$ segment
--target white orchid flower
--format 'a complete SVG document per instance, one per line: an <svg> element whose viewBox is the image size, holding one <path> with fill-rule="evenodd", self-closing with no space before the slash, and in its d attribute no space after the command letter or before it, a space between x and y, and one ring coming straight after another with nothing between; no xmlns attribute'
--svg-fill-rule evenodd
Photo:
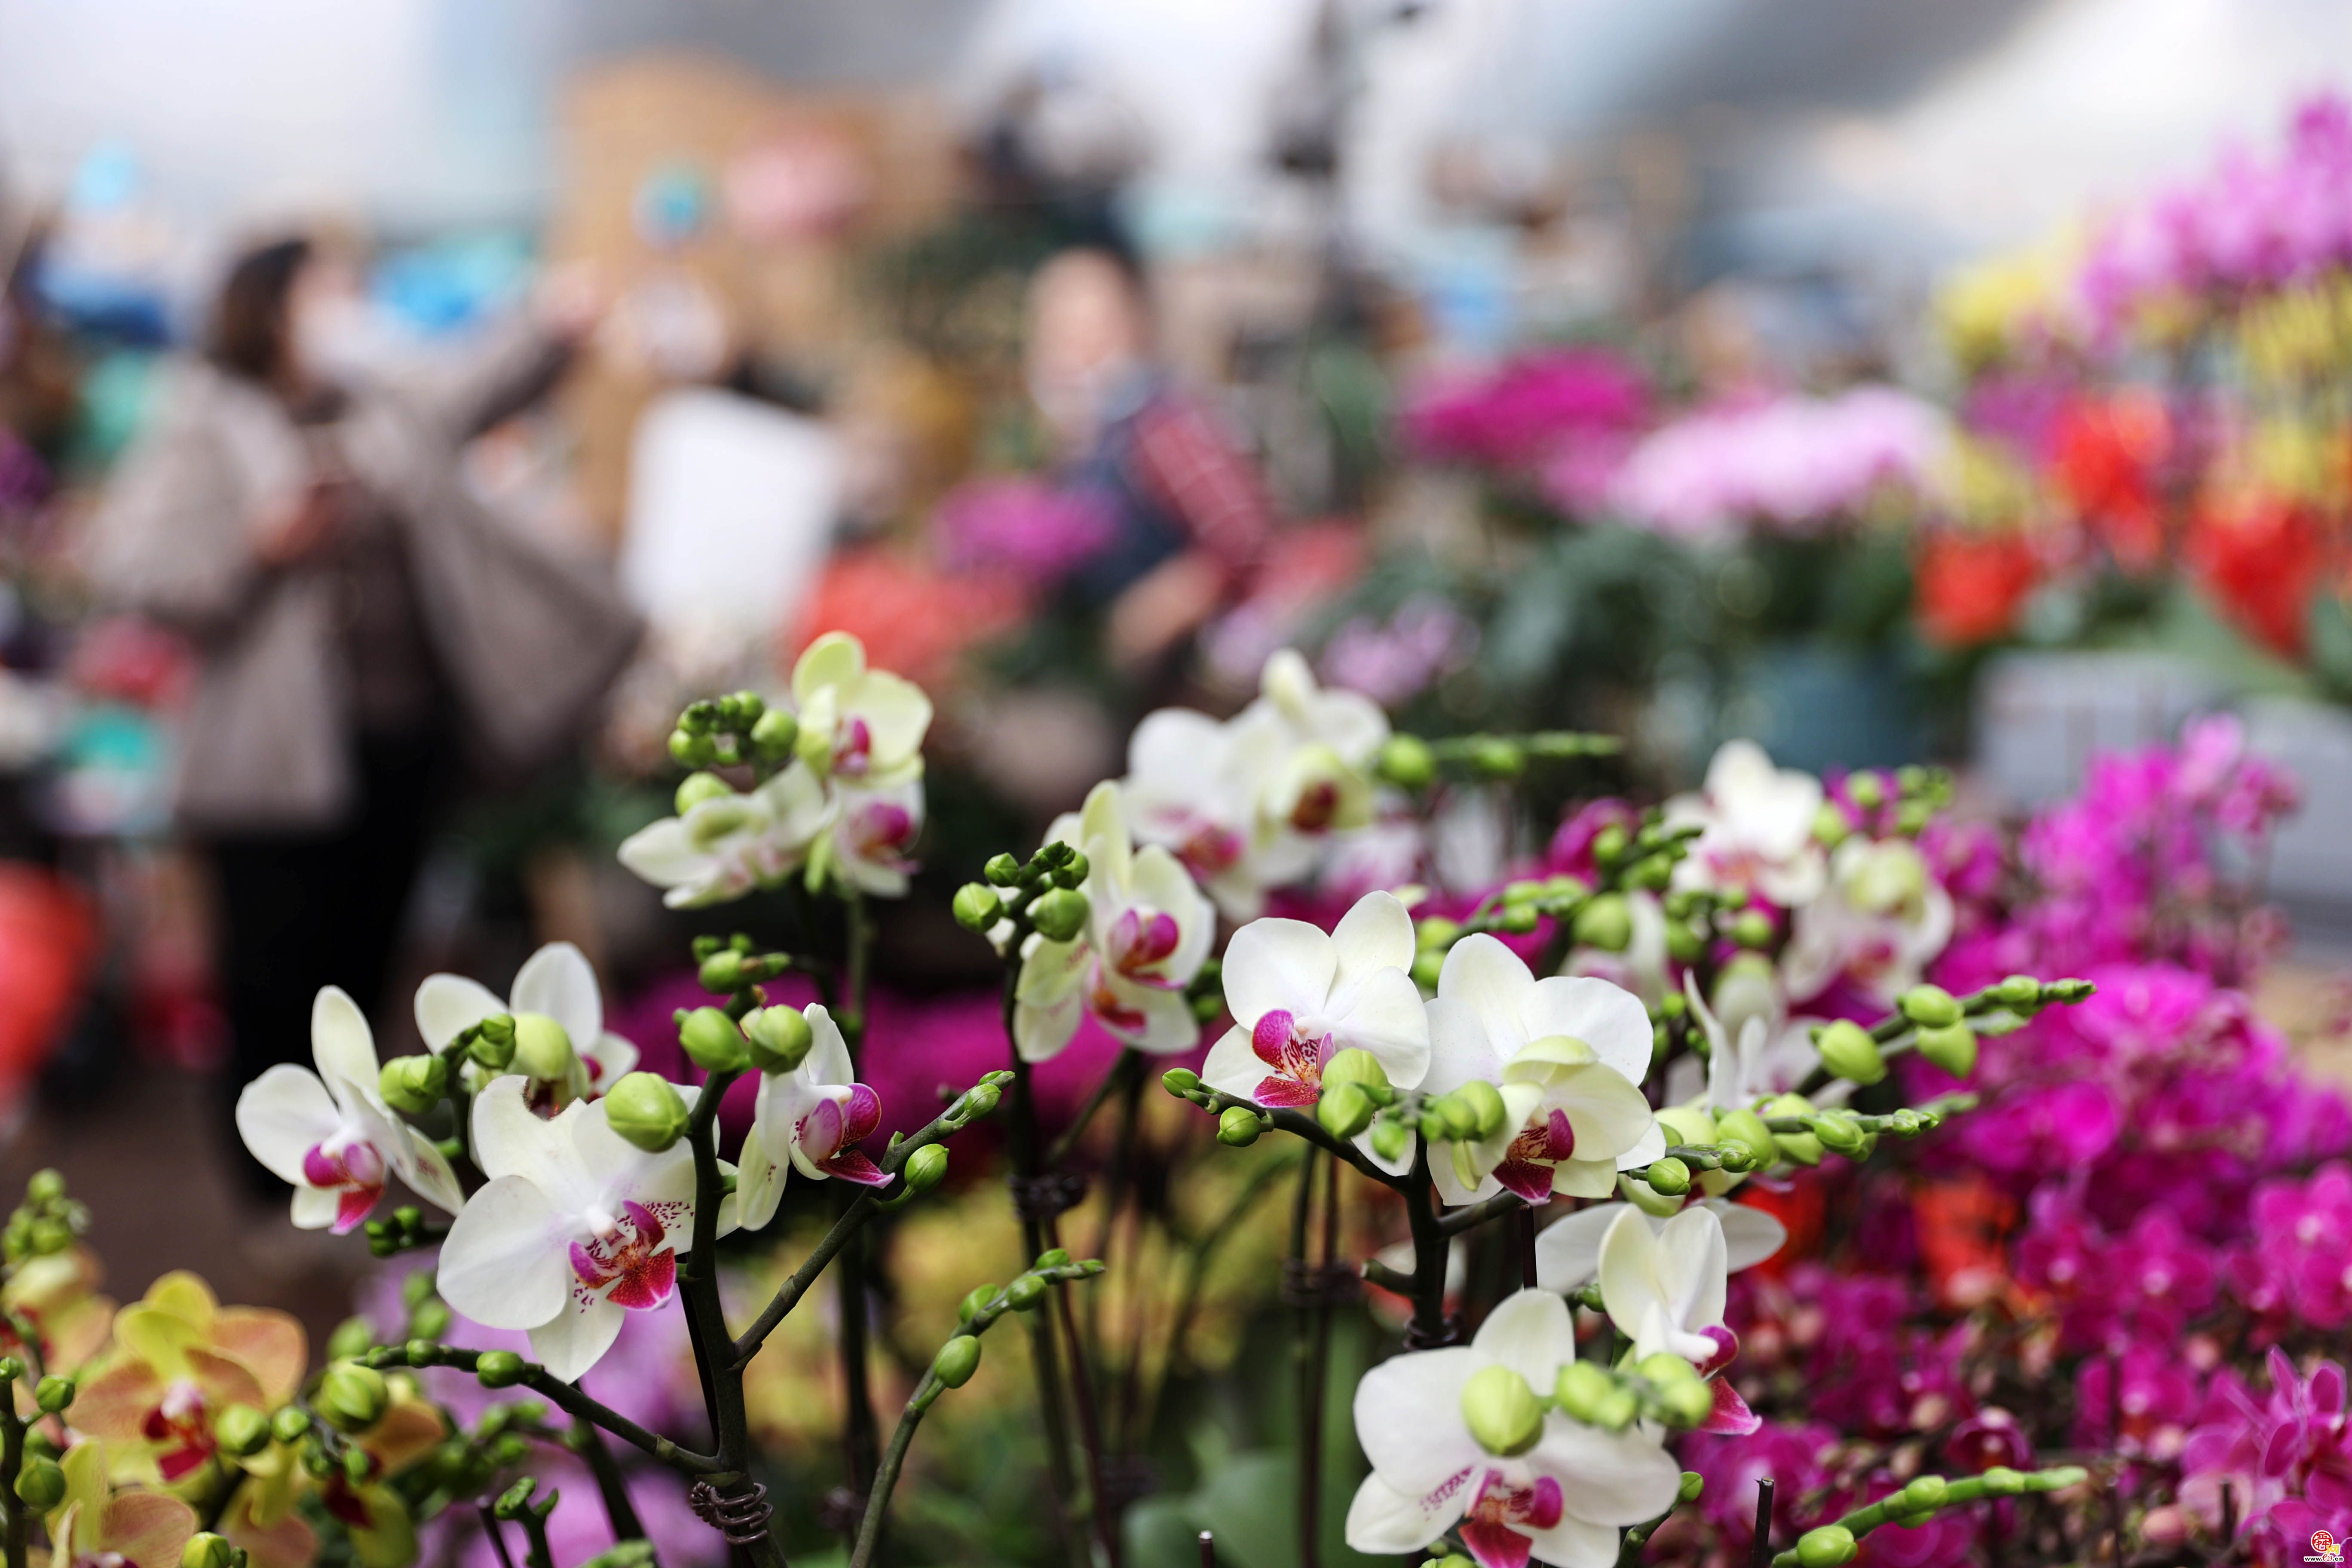
<svg viewBox="0 0 2352 1568"><path fill-rule="evenodd" d="M1761 1425L1721 1373L1738 1354L1738 1341L1724 1322L1731 1255L1721 1211L1707 1204L1687 1207L1659 1226L1630 1205L1623 1205L1602 1235L1598 1251L1598 1277L1604 1308L1615 1327L1633 1341L1632 1356L1636 1360L1664 1351L1684 1357L1714 1384L1715 1409L1699 1431L1742 1436Z"/></svg>
<svg viewBox="0 0 2352 1568"><path fill-rule="evenodd" d="M863 642L850 634L833 631L814 640L797 660L791 683L800 727L797 752L821 774L875 791L920 779L923 772L921 747L933 714L930 700L917 685L889 672L868 669Z"/></svg>
<svg viewBox="0 0 2352 1568"><path fill-rule="evenodd" d="M1340 1049L1361 1048L1377 1059L1393 1087L1410 1090L1421 1083L1430 1063L1430 1026L1421 994L1408 973L1416 949L1412 921L1403 904L1389 892L1374 891L1358 901L1330 934L1307 922L1272 918L1256 921L1235 932L1226 951L1223 976L1227 1005L1237 1024L1211 1050L1201 1073L1209 1087L1271 1107L1310 1107L1320 1099L1322 1068Z"/></svg>
<svg viewBox="0 0 2352 1568"><path fill-rule="evenodd" d="M1819 1066L1819 1055L1809 1032L1821 1019L1789 1018L1777 1006L1765 1003L1748 980L1760 973L1775 1005L1779 999L1778 981L1769 963L1752 954L1728 964L1717 987L1717 1007L1710 1007L1697 990L1694 974L1686 971L1684 981L1686 998L1709 1047L1704 1069L1695 1056L1679 1057L1667 1072L1666 1099L1670 1104L1702 1103L1711 1111L1754 1107L1759 1098L1791 1091ZM1855 1086L1840 1079L1811 1097L1816 1106L1841 1103ZM1738 1011L1717 1013L1727 999Z"/></svg>
<svg viewBox="0 0 2352 1568"><path fill-rule="evenodd" d="M866 894L882 897L904 897L915 865L908 854L921 831L925 812L925 790L919 778L875 788L856 787L836 779L835 807L828 832L811 858L810 876L818 880L830 870Z"/></svg>
<svg viewBox="0 0 2352 1568"><path fill-rule="evenodd" d="M1267 820L1307 838L1365 826L1370 821L1373 792L1370 768L1391 731L1384 712L1368 698L1352 691L1321 689L1305 658L1286 647L1270 657L1261 674L1261 696L1233 721L1236 730L1246 734L1263 724L1275 738L1280 760L1260 785L1259 810Z"/></svg>
<svg viewBox="0 0 2352 1568"><path fill-rule="evenodd" d="M420 1036L430 1049L439 1054L465 1029L492 1016L538 1016L558 1024L572 1045L578 1062L566 1083L532 1087L542 1109L551 1110L573 1099L597 1096L635 1067L639 1054L634 1043L604 1028L604 1008L593 968L577 946L562 941L541 946L517 971L509 997L504 999L471 978L444 973L428 975L416 991L413 1009ZM478 1079L487 1077L470 1061L465 1069Z"/></svg>
<svg viewBox="0 0 2352 1568"><path fill-rule="evenodd" d="M1313 860L1312 844L1277 830L1258 817L1257 802L1283 759L1285 745L1278 723L1221 723L1193 710L1170 709L1152 712L1139 725L1129 745L1129 774L1120 782L1123 798L1137 842L1161 846L1176 856L1231 921L1254 920L1263 910L1266 889L1302 877Z"/></svg>
<svg viewBox="0 0 2352 1568"><path fill-rule="evenodd" d="M1622 1214L1642 1212L1630 1203L1610 1202L1578 1210L1539 1231L1535 1241L1538 1284L1544 1289L1563 1293L1574 1291L1598 1277L1602 1240ZM1788 1231L1779 1219L1760 1209L1724 1198L1707 1198L1693 1205L1705 1208L1717 1218L1725 1242L1727 1271L1737 1272L1769 1260L1787 1243ZM1654 1232L1662 1231L1672 1216L1642 1215Z"/></svg>
<svg viewBox="0 0 2352 1568"><path fill-rule="evenodd" d="M805 763L794 763L751 792L721 794L695 803L683 816L664 818L630 836L618 848L620 863L642 879L665 889L665 903L671 908L701 907L735 900L758 888L777 886L802 865L812 845L831 822L835 806L816 773Z"/></svg>
<svg viewBox="0 0 2352 1568"><path fill-rule="evenodd" d="M1096 785L1078 817L1057 819L1046 839L1079 847L1088 860L1087 930L1076 938L1058 942L1034 932L1027 941L1015 986L1015 1044L1025 1061L1044 1061L1068 1046L1084 1014L1091 1013L1115 1037L1150 1053L1168 1054L1190 1049L1198 1042L1199 1026L1184 993L1207 956L1215 924L1214 910L1174 857L1158 845L1131 849L1118 785L1108 781Z"/></svg>
<svg viewBox="0 0 2352 1568"><path fill-rule="evenodd" d="M1572 1319L1560 1297L1528 1289L1506 1299L1489 1314L1470 1345L1402 1354L1375 1366L1360 1382L1353 1405L1357 1436L1372 1468L1349 1509L1345 1534L1351 1550L1375 1554L1416 1553L1455 1526L1481 1568L1523 1568L1531 1559L1563 1568L1614 1568L1622 1527L1654 1518L1671 1507L1680 1485L1680 1468L1654 1435L1637 1427L1614 1434L1580 1424L1556 1411L1544 1415L1534 1446L1508 1455L1483 1447L1463 1408L1474 1380L1500 1369L1523 1380L1534 1398L1547 1397L1576 1352Z"/></svg>
<svg viewBox="0 0 2352 1568"><path fill-rule="evenodd" d="M1817 900L1796 910L1790 938L1780 959L1789 994L1797 1001L1812 1000L1843 978L1878 1004L1890 1005L1902 992L1917 983L1927 964L1941 952L1952 935L1955 913L1951 897L1937 880L1914 842L1902 838L1875 840L1856 837L1841 844L1832 858L1826 888Z"/></svg>
<svg viewBox="0 0 2352 1568"><path fill-rule="evenodd" d="M695 1173L691 1148L684 1139L661 1152L648 1152L624 1140L606 1124L604 1101L575 1101L551 1120L540 1118L527 1103L525 1079L511 1075L492 1080L474 1100L470 1142L474 1161L490 1180L466 1203L442 1246L436 1277L439 1291L456 1310L488 1327L529 1331L534 1355L556 1378L573 1383L601 1359L617 1336L626 1311L657 1309L674 1294L677 1250L693 1243ZM720 1209L719 1235L732 1228L731 1202Z"/></svg>
<svg viewBox="0 0 2352 1568"><path fill-rule="evenodd" d="M845 1039L824 1005L812 1003L801 1010L811 1029L811 1047L800 1066L788 1072L763 1072L758 1093L753 1125L746 1136L738 1170L738 1210L742 1229L761 1229L773 1217L790 1171L795 1168L813 1180L838 1176L860 1184L882 1186L892 1179L856 1147L878 1126L880 1105L874 1089L856 1082Z"/></svg>
<svg viewBox="0 0 2352 1568"><path fill-rule="evenodd" d="M329 985L315 997L310 1028L316 1075L292 1064L274 1065L245 1088L236 1107L235 1121L246 1146L262 1164L294 1186L291 1219L296 1227L349 1233L367 1219L394 1174L421 1197L454 1214L465 1200L448 1163L430 1140L398 1118L383 1100L378 1087L380 1067L368 1022L347 993Z"/></svg>
<svg viewBox="0 0 2352 1568"><path fill-rule="evenodd" d="M1825 875L1824 858L1813 833L1824 790L1817 778L1799 771L1777 769L1764 750L1750 740L1733 740L1721 747L1710 763L1702 793L1680 795L1665 803L1664 818L1669 826L1697 825L1704 828L1676 868L1675 885L1679 888L1744 888L1783 908L1797 908L1819 896Z"/></svg>
<svg viewBox="0 0 2352 1568"><path fill-rule="evenodd" d="M1649 1071L1654 1028L1641 1001L1624 990L1594 977L1536 977L1498 939L1478 932L1455 943L1441 970L1437 995L1427 1005L1433 1051L1423 1090L1440 1095L1481 1079L1497 1085L1506 1107L1505 1125L1486 1141L1455 1142L1432 1166L1440 1194L1450 1205L1475 1201L1507 1188L1537 1204L1558 1194L1599 1198L1613 1193L1616 1171L1643 1166L1664 1154L1665 1140L1638 1085Z"/></svg>

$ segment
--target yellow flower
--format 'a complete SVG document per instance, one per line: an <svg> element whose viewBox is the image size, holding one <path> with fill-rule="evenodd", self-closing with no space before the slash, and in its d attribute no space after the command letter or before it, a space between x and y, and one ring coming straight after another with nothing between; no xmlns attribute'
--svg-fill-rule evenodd
<svg viewBox="0 0 2352 1568"><path fill-rule="evenodd" d="M68 1481L65 1498L46 1521L53 1549L47 1560L64 1564L116 1562L127 1568L177 1568L185 1544L198 1526L195 1512L185 1501L155 1490L110 1490L107 1461L100 1443L85 1439L69 1447L59 1461Z"/></svg>
<svg viewBox="0 0 2352 1568"><path fill-rule="evenodd" d="M76 1427L112 1446L118 1479L178 1483L198 1475L215 1456L213 1423L227 1405L239 1403L269 1412L292 1398L307 1364L307 1342L299 1322L281 1312L263 1309L219 1306L205 1282L192 1273L175 1272L157 1279L142 1300L123 1308L114 1316L113 1347L103 1355L95 1376L85 1379L70 1415Z"/></svg>

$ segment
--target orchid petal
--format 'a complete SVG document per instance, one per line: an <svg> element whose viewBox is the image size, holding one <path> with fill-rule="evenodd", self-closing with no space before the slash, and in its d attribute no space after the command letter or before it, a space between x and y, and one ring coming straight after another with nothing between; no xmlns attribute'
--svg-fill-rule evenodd
<svg viewBox="0 0 2352 1568"><path fill-rule="evenodd" d="M1524 1289L1505 1299L1491 1310L1474 1339L1472 1348L1482 1356L1516 1370L1535 1389L1548 1393L1563 1365L1575 1359L1576 1342L1572 1319L1562 1297L1539 1289Z"/></svg>
<svg viewBox="0 0 2352 1568"><path fill-rule="evenodd" d="M1353 1406L1357 1436L1374 1469L1391 1485L1409 1493L1423 1493L1484 1457L1459 1414L1463 1387L1490 1358L1467 1346L1398 1354L1372 1368L1359 1382Z"/></svg>
<svg viewBox="0 0 2352 1568"><path fill-rule="evenodd" d="M1253 1096L1259 1081L1266 1076L1266 1065L1255 1053L1249 1030L1237 1026L1228 1030L1211 1048L1201 1068L1201 1079L1207 1087L1221 1092L1245 1098Z"/></svg>
<svg viewBox="0 0 2352 1568"><path fill-rule="evenodd" d="M1334 988L1357 984L1382 969L1409 970L1416 954L1416 942L1411 913L1392 893L1376 890L1360 899L1336 926L1329 939L1339 959Z"/></svg>
<svg viewBox="0 0 2352 1568"><path fill-rule="evenodd" d="M843 1033L828 1009L823 1004L810 1004L803 1012L812 1032L812 1045L801 1068L812 1083L822 1085L849 1084L854 1079L854 1069Z"/></svg>
<svg viewBox="0 0 2352 1568"><path fill-rule="evenodd" d="M1461 939L1450 951L1440 972L1439 998L1466 1004L1492 1049L1506 1059L1530 1038L1521 1021L1522 998L1536 984L1525 963L1496 937L1480 931Z"/></svg>
<svg viewBox="0 0 2352 1568"><path fill-rule="evenodd" d="M1260 919L1235 932L1226 952L1223 978L1228 1010L1243 1028L1253 1027L1265 1013L1279 1010L1319 1016L1331 989L1339 959L1332 938L1307 922L1284 919Z"/></svg>
<svg viewBox="0 0 2352 1568"><path fill-rule="evenodd" d="M1356 984L1353 1003L1342 1017L1333 1022L1342 1046L1362 1048L1371 1053L1381 1063L1392 1086L1402 1090L1418 1087L1427 1075L1432 1049L1428 1011L1417 987L1402 968L1373 970Z"/></svg>
<svg viewBox="0 0 2352 1568"><path fill-rule="evenodd" d="M455 1310L488 1327L513 1330L535 1329L564 1310L571 1291L571 1274L562 1245L567 1235L565 1221L538 1187L520 1176L507 1175L493 1180L469 1198L442 1245L436 1279L438 1291Z"/></svg>
<svg viewBox="0 0 2352 1568"><path fill-rule="evenodd" d="M1467 1467L1459 1474L1417 1492L1400 1491L1376 1472L1365 1478L1350 1504L1345 1522L1345 1542L1354 1552L1376 1554L1417 1553L1444 1534L1463 1514L1471 1499L1473 1470Z"/></svg>
<svg viewBox="0 0 2352 1568"><path fill-rule="evenodd" d="M379 1073L379 1064L368 1021L347 993L332 985L322 987L315 997L311 1018L312 1049L320 1078L332 1090L339 1079L373 1093Z"/></svg>
<svg viewBox="0 0 2352 1568"><path fill-rule="evenodd" d="M460 1032L483 1019L507 1011L506 1002L473 979L450 973L436 973L427 976L419 985L414 1002L415 1020L425 1046L436 1052L446 1049Z"/></svg>
<svg viewBox="0 0 2352 1568"><path fill-rule="evenodd" d="M283 1063L271 1067L244 1089L236 1107L236 1122L244 1143L252 1155L275 1174L299 1187L304 1185L303 1161L310 1150L331 1137L341 1127L341 1112L320 1079L301 1068Z"/></svg>
<svg viewBox="0 0 2352 1568"><path fill-rule="evenodd" d="M1598 1061L1607 1064L1630 1082L1639 1083L1649 1073L1654 1046L1654 1027L1640 998L1610 982L1592 976L1549 976L1528 986L1519 1001L1517 1024L1527 1040L1559 1036L1584 1041Z"/></svg>
<svg viewBox="0 0 2352 1568"><path fill-rule="evenodd" d="M1612 1528L1643 1522L1663 1513L1675 1502L1681 1484L1681 1468L1655 1439L1637 1427L1613 1434L1555 1415L1547 1419L1544 1436L1527 1459L1532 1468L1562 1481L1564 1515Z"/></svg>
<svg viewBox="0 0 2352 1568"><path fill-rule="evenodd" d="M515 977L510 996L513 1011L540 1014L551 1018L563 1028L576 1050L588 1048L604 1033L604 1009L593 968L580 949L569 942L544 944L526 960Z"/></svg>
<svg viewBox="0 0 2352 1568"><path fill-rule="evenodd" d="M575 1292L568 1299L562 1310L548 1321L530 1329L530 1339L534 1357L560 1382L575 1383L602 1359L619 1334L627 1310L604 1300Z"/></svg>

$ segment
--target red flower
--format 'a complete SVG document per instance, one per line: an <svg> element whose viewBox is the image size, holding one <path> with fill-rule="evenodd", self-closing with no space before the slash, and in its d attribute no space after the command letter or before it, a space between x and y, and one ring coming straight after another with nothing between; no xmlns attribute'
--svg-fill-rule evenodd
<svg viewBox="0 0 2352 1568"><path fill-rule="evenodd" d="M2206 500L2198 506L2189 544L2189 562L2198 580L2231 622L2271 649L2292 659L2304 652L2307 608L2324 570L2326 549L2319 523L2309 509L2285 497L2261 491L2247 491Z"/></svg>
<svg viewBox="0 0 2352 1568"><path fill-rule="evenodd" d="M2159 564L2166 551L2163 526L2153 471L2172 447L2171 421L2161 401L2148 393L2125 393L2104 402L2080 401L2061 416L2055 437L2052 479L2080 521L2126 570L2144 574Z"/></svg>
<svg viewBox="0 0 2352 1568"><path fill-rule="evenodd" d="M1923 632L1930 641L1950 647L1970 647L2003 637L2012 629L2020 606L2041 577L2041 562L2030 542L2019 534L1944 531L1927 534L1916 567L1918 616Z"/></svg>

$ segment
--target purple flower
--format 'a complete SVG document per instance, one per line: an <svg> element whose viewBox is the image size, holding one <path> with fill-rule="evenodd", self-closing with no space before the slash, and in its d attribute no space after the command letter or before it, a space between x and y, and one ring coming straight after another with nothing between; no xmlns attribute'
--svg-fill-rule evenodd
<svg viewBox="0 0 2352 1568"><path fill-rule="evenodd" d="M1465 462L1498 468L1528 468L1559 460L1574 448L1615 448L1648 417L1649 395L1643 375L1626 361L1604 350L1583 349L1539 352L1514 358L1486 374L1438 376L1414 391L1400 422L1406 440L1422 456L1438 461Z"/></svg>
<svg viewBox="0 0 2352 1568"><path fill-rule="evenodd" d="M1324 682L1362 693L1387 709L1395 710L1431 687L1441 677L1463 666L1476 652L1478 629L1441 598L1423 595L1408 601L1382 624L1364 616L1349 619L1333 634L1318 663Z"/></svg>
<svg viewBox="0 0 2352 1568"><path fill-rule="evenodd" d="M941 500L932 524L944 561L952 570L1002 570L1035 587L1050 587L1106 545L1115 524L1101 497L1026 478L1002 478L970 480Z"/></svg>

